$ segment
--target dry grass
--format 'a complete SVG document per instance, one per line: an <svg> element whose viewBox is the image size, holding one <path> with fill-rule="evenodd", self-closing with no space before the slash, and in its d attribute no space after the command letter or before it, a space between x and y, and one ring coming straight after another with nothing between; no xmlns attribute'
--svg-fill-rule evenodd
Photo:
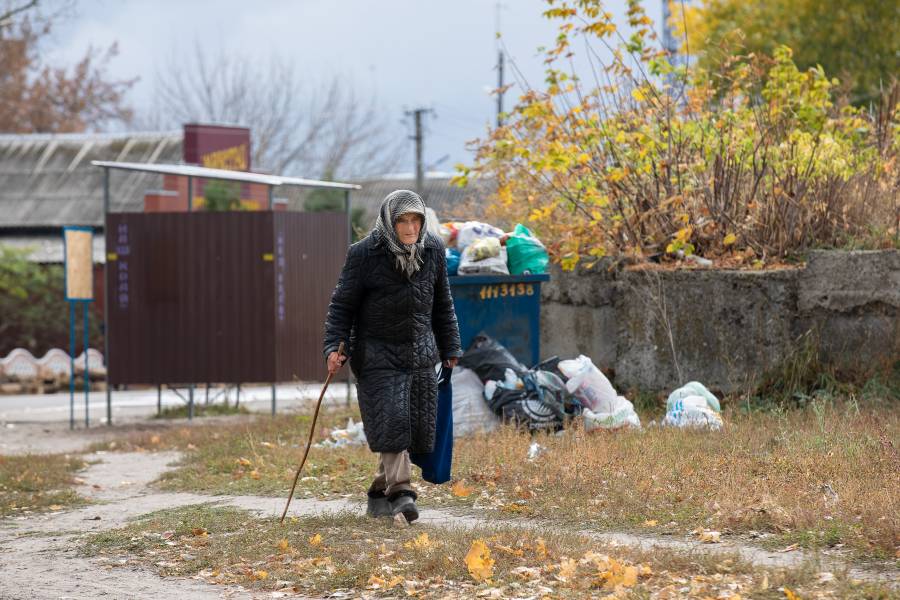
<svg viewBox="0 0 900 600"><path fill-rule="evenodd" d="M683 534L700 527L763 538L775 546L797 543L804 547L845 547L866 558L895 559L900 551L900 410L888 408L870 412L818 403L803 411L733 415L724 431L717 433L648 428L641 432L587 434L575 428L560 436L532 437L509 428L456 442L453 475L464 483L461 487L421 485L422 503L508 517L522 516L575 525ZM180 467L162 478L162 488L213 493L286 494L308 432L309 416L284 416L273 419L266 417L231 425L202 426L137 435L118 447L175 448L188 451ZM365 446L331 450L314 448L298 488L298 496L363 498L376 461ZM326 413L315 439L322 439L330 426L344 425L347 413ZM535 461L527 460L528 447L534 440L546 448Z"/></svg>
<svg viewBox="0 0 900 600"><path fill-rule="evenodd" d="M732 597L736 594L764 598L783 598L788 590L806 597L888 597L890 592L880 587L849 582L842 573L827 583L819 583L819 574L811 565L795 570L753 568L735 557L680 554L657 550L647 552L604 546L583 536L509 528L449 529L418 525L396 530L389 520L374 520L342 513L291 519L282 527L276 519L259 519L244 511L200 505L147 514L129 527L92 536L84 549L90 554L109 557L119 564L152 566L163 576L197 576L214 584L237 584L253 589L313 594L341 591L357 596L442 598L503 597L542 597L565 598L604 597L613 592L619 597ZM467 557L475 542L484 542L491 565L472 574Z"/></svg>
<svg viewBox="0 0 900 600"><path fill-rule="evenodd" d="M77 495L70 487L76 483L74 473L85 467L86 463L76 456L53 454L51 455L26 455L0 456L0 517L23 515L50 510L59 510L65 507L86 503L85 499Z"/></svg>

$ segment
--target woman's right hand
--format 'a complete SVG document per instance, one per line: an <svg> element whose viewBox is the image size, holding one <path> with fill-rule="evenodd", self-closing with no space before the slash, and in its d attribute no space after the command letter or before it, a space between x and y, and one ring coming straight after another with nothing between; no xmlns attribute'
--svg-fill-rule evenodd
<svg viewBox="0 0 900 600"><path fill-rule="evenodd" d="M329 374L333 375L337 373L343 365L347 357L337 352L333 352L328 355L327 361L327 366Z"/></svg>

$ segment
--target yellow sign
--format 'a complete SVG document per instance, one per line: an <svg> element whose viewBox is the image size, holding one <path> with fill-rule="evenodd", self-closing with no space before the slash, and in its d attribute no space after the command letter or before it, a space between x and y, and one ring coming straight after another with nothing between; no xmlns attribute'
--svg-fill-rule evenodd
<svg viewBox="0 0 900 600"><path fill-rule="evenodd" d="M246 171L248 167L247 154L247 144L240 144L240 145L212 152L202 155L201 160L203 166L209 168L215 168L220 169Z"/></svg>
<svg viewBox="0 0 900 600"><path fill-rule="evenodd" d="M64 228L65 253L66 295L66 300L93 300L92 232L87 229Z"/></svg>

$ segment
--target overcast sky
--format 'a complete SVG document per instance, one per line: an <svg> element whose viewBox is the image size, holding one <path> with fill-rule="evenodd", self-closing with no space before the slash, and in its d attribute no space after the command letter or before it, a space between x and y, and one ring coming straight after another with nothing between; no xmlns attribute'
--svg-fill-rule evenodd
<svg viewBox="0 0 900 600"><path fill-rule="evenodd" d="M155 72L163 66L173 49L191 49L196 39L212 49L220 45L263 59L272 53L294 60L299 71L316 82L336 74L347 79L359 92L374 93L395 123L398 137L412 134L411 122L403 118L404 110L419 106L433 108L437 116L428 118L425 151L426 164L434 164L447 154L436 170L450 171L455 163L469 160L464 141L482 135L486 124L495 120L496 99L487 93L496 83L495 0L78 0L75 16L58 27L51 52L52 59L68 63L82 56L87 46L104 47L118 40L120 53L111 66L114 77L141 77L129 100L139 112L151 106ZM556 25L541 16L546 7L544 0L506 0L500 13L502 33L509 53L532 85L542 82L542 66L536 47L554 43ZM615 0L606 4L621 25L625 0ZM651 17L658 22L661 3L651 0L645 4ZM401 170L414 169L413 146ZM507 108L517 94L515 89L506 98Z"/></svg>

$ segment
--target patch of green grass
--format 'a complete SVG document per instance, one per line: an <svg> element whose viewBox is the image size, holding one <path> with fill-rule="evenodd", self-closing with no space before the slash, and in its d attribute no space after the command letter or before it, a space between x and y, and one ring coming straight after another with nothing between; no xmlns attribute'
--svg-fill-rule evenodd
<svg viewBox="0 0 900 600"><path fill-rule="evenodd" d="M259 519L244 510L206 505L195 505L148 514L127 527L93 535L83 548L91 556L107 556L156 569L161 576L198 577L214 584L237 584L256 590L286 589L305 594L322 594L340 590L383 597L470 598L494 588L498 596L574 598L599 597L612 593L638 598L658 595L708 597L737 594L765 598L783 598L785 588L802 595L821 594L844 597L878 597L866 594L887 592L879 586L854 585L840 572L834 581L818 584L818 572L811 566L778 570L755 567L732 555L695 554L658 549L643 550L606 546L586 536L561 530L505 527L475 528L450 528L419 524L398 530L390 520L376 520L347 513L330 513L288 520L281 526L276 518ZM480 550L480 562L471 559L473 548Z"/></svg>
<svg viewBox="0 0 900 600"><path fill-rule="evenodd" d="M78 456L55 454L46 455L30 454L24 455L0 456L0 517L55 510L87 503L87 500L77 495L70 487L75 484L74 474L85 467L86 463Z"/></svg>
<svg viewBox="0 0 900 600"><path fill-rule="evenodd" d="M217 403L208 405L195 403L194 408L193 417L197 418L202 417L236 415L247 415L251 412L245 407L240 405ZM185 405L164 408L160 413L154 416L154 418L161 419L182 419L188 417L189 406Z"/></svg>

